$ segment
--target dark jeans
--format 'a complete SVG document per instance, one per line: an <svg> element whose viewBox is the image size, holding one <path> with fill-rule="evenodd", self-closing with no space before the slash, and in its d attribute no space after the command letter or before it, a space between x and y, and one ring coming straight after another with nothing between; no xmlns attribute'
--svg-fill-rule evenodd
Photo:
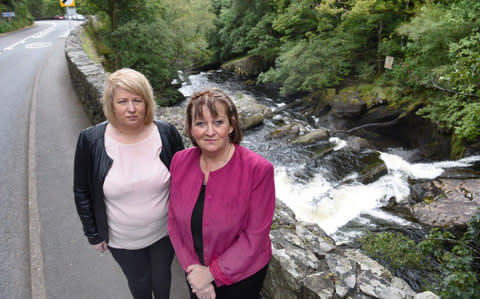
<svg viewBox="0 0 480 299"><path fill-rule="evenodd" d="M143 249L135 250L119 249L108 247L113 257L120 266L127 278L130 291L135 299L152 299L152 291L156 299L168 299L170 294L171 274L171 264L173 259L174 251L168 236Z"/></svg>
<svg viewBox="0 0 480 299"><path fill-rule="evenodd" d="M267 271L268 267L268 263L266 266L257 272L250 276L236 283L230 285L226 285L219 287L213 286L215 287L216 299L256 299L260 297L260 293ZM196 295L191 292L191 288L189 288L191 299L199 299Z"/></svg>

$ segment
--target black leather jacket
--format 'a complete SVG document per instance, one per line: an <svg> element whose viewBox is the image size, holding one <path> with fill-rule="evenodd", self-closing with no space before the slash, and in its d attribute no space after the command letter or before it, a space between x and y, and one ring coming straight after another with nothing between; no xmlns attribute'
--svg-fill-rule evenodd
<svg viewBox="0 0 480 299"><path fill-rule="evenodd" d="M108 242L108 232L106 212L103 189L103 184L107 174L112 164L113 160L107 155L104 144L104 138L107 122L103 122L95 126L85 129L80 133L77 144L74 163L74 184L73 188L76 207L82 223L84 232L87 237L90 244L97 244L103 241ZM162 121L155 121L161 137L162 145L162 149L159 157L169 170L171 160L176 151L183 150L184 146L181 137L176 128L172 125Z"/></svg>

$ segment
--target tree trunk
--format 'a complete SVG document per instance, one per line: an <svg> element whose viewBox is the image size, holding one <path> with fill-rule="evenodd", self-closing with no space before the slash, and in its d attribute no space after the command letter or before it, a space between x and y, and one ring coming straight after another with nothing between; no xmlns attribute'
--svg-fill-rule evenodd
<svg viewBox="0 0 480 299"><path fill-rule="evenodd" d="M380 24L378 32L378 36L377 51L377 74L380 74L382 70L382 59L381 55L378 50L382 41L383 27L383 15L380 20Z"/></svg>

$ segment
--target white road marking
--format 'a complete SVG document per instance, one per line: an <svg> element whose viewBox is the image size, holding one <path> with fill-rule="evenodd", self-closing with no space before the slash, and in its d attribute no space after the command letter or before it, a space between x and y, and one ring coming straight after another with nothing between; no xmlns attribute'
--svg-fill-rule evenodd
<svg viewBox="0 0 480 299"><path fill-rule="evenodd" d="M51 25L46 29L42 31L38 32L19 41L1 50L4 51L8 51L13 50L14 47L24 44L29 40L32 39L40 39L44 37L53 31L54 31L57 24L48 22L49 23L45 22L45 24L47 24Z"/></svg>
<svg viewBox="0 0 480 299"><path fill-rule="evenodd" d="M32 43L25 45L25 48L31 49L46 48L51 46L53 44L50 42L35 42L33 43Z"/></svg>

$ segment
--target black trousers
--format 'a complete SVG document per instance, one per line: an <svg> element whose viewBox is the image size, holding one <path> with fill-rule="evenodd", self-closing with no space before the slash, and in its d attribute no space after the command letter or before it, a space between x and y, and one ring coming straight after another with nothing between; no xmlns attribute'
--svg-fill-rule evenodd
<svg viewBox="0 0 480 299"><path fill-rule="evenodd" d="M173 259L174 251L168 236L143 249L136 250L118 249L109 247L110 252L115 260L120 266L128 281L129 288L132 294L135 299L152 299L152 291L156 299L169 299L171 279L171 264Z"/></svg>
<svg viewBox="0 0 480 299"><path fill-rule="evenodd" d="M260 292L267 272L268 266L268 262L267 265L257 272L250 276L236 283L230 285L226 285L219 287L213 286L215 287L216 299L258 299L260 296ZM191 299L199 299L196 295L191 292L191 288L189 288Z"/></svg>

